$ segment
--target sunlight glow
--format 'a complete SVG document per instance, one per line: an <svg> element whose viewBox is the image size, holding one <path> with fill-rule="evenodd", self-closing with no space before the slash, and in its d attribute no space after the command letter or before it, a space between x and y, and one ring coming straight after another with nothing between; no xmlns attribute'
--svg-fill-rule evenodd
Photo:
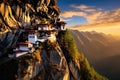
<svg viewBox="0 0 120 80"><path fill-rule="evenodd" d="M117 35L115 36L120 36L120 26L112 26L110 27L101 27L103 28L100 27L88 28L84 30L81 31L91 31L102 32L108 34Z"/></svg>

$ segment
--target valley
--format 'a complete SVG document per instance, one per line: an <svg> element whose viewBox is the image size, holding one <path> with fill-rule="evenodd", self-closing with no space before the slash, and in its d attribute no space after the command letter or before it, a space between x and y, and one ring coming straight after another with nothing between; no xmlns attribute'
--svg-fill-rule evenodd
<svg viewBox="0 0 120 80"><path fill-rule="evenodd" d="M78 47L79 51L80 52L84 53L84 54L90 62L91 64L95 69L96 70L105 76L106 76L111 80L118 80L120 79L119 75L120 71L119 66L120 68L120 62L119 64L120 58L120 41L119 39L114 37L110 35L107 35L102 33L98 33L93 31L94 32L85 32L74 30L72 30L70 31L74 38Z"/></svg>

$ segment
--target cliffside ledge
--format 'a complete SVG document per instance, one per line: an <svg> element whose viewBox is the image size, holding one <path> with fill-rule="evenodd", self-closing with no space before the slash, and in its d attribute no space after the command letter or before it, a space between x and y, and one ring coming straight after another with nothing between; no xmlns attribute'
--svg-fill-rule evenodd
<svg viewBox="0 0 120 80"><path fill-rule="evenodd" d="M10 58L6 57L9 53L12 53L13 48L16 44L19 39L21 40L24 39L20 37L22 32L26 29L28 29L33 30L38 24L42 23L42 21L46 20L48 21L56 27L59 25L60 17L59 19L60 10L58 6L57 5L57 0L1 0L0 3L0 61L1 59L0 66L0 80L108 80L108 79L102 76L95 71L90 65L86 58L82 54L78 52L75 42L68 30L60 31L57 33L55 42L51 42L50 40L47 40L39 45L39 47L35 48L35 51L31 53L26 54L19 57Z"/></svg>

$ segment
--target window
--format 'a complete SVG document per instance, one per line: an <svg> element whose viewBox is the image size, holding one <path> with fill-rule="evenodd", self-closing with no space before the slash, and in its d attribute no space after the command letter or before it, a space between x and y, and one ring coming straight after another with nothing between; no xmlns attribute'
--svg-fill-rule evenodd
<svg viewBox="0 0 120 80"><path fill-rule="evenodd" d="M35 38L35 36L29 36L29 38Z"/></svg>

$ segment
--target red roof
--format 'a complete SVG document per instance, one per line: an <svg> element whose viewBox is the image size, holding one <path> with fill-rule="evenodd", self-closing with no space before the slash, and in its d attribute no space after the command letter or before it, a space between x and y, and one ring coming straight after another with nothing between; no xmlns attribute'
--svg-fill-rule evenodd
<svg viewBox="0 0 120 80"><path fill-rule="evenodd" d="M27 45L32 43L29 42L19 42L18 44L23 45Z"/></svg>
<svg viewBox="0 0 120 80"><path fill-rule="evenodd" d="M23 32L38 32L38 30L26 30Z"/></svg>

